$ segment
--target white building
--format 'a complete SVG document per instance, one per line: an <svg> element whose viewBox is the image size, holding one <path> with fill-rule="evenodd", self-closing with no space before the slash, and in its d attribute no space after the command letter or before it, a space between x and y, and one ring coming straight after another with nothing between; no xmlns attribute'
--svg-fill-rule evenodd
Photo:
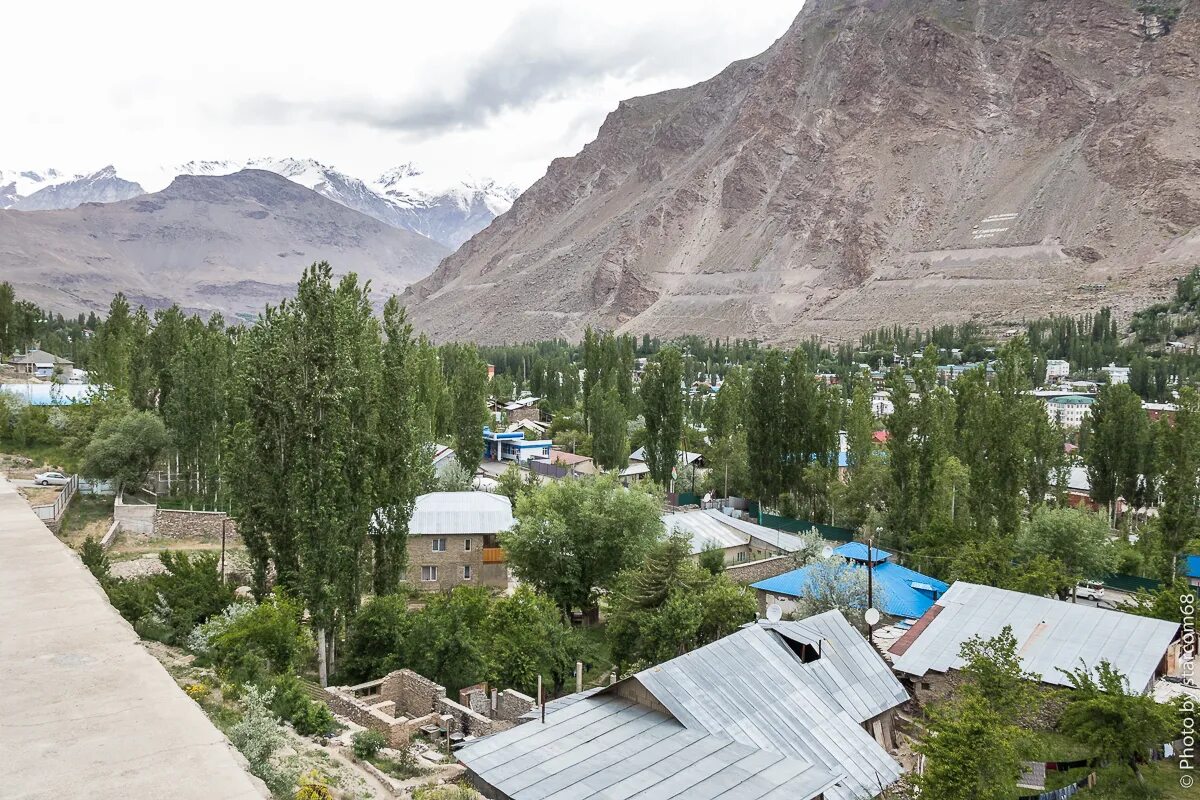
<svg viewBox="0 0 1200 800"><path fill-rule="evenodd" d="M1128 384L1130 376L1130 367L1118 367L1114 363L1110 363L1107 367L1103 367L1101 371L1107 375L1109 384Z"/></svg>
<svg viewBox="0 0 1200 800"><path fill-rule="evenodd" d="M1078 429L1090 413L1090 406L1095 402L1095 398L1079 395L1068 395L1046 399L1047 411L1050 418L1064 428L1071 429Z"/></svg>
<svg viewBox="0 0 1200 800"><path fill-rule="evenodd" d="M1049 359L1046 364L1046 380L1051 380L1064 379L1068 377L1070 372L1070 365L1068 361L1057 359Z"/></svg>
<svg viewBox="0 0 1200 800"><path fill-rule="evenodd" d="M877 391L872 396L871 406L873 415L877 417L889 416L894 410L894 405L891 400L890 395L887 391Z"/></svg>

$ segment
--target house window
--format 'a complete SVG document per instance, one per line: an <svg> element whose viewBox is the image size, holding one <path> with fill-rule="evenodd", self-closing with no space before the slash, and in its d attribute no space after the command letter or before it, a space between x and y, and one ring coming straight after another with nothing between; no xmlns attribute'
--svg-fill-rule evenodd
<svg viewBox="0 0 1200 800"><path fill-rule="evenodd" d="M472 569L471 565L463 565L463 580L472 580Z"/></svg>
<svg viewBox="0 0 1200 800"><path fill-rule="evenodd" d="M445 552L447 540L444 538L434 538L432 541L432 548L433 552Z"/></svg>
<svg viewBox="0 0 1200 800"><path fill-rule="evenodd" d="M472 548L472 539L468 538L464 540L464 550L469 552Z"/></svg>
<svg viewBox="0 0 1200 800"><path fill-rule="evenodd" d="M737 552L736 560L739 562L743 562L747 559L747 554L743 551Z"/></svg>
<svg viewBox="0 0 1200 800"><path fill-rule="evenodd" d="M421 577L422 581L437 581L437 567L433 565L426 565L421 567Z"/></svg>
<svg viewBox="0 0 1200 800"><path fill-rule="evenodd" d="M932 689L931 684L927 682L922 682L921 685L921 689L927 691Z"/></svg>

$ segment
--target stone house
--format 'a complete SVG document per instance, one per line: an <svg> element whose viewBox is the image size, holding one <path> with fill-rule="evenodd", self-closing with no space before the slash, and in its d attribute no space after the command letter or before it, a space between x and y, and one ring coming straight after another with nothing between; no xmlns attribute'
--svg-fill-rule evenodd
<svg viewBox="0 0 1200 800"><path fill-rule="evenodd" d="M500 590L508 587L508 574L505 556L498 543L498 534L511 528L514 523L510 500L502 495L483 492L434 492L417 498L409 525L407 581L423 590L442 591L461 585L479 585Z"/></svg>
<svg viewBox="0 0 1200 800"><path fill-rule="evenodd" d="M483 736L512 727L518 718L533 707L534 699L513 690L489 691L485 684L462 690L458 702L447 698L445 688L411 670L403 669L390 673L382 678L352 686L325 688L326 702L335 713L369 729L383 733L391 747L404 746L420 729L430 726L469 737Z"/></svg>

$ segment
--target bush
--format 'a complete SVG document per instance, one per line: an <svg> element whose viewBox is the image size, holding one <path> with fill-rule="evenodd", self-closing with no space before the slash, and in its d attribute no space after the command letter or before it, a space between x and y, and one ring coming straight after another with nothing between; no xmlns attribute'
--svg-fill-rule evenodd
<svg viewBox="0 0 1200 800"><path fill-rule="evenodd" d="M383 734L374 730L365 730L355 734L352 739L352 748L355 756L366 761L377 755L380 750L387 745L387 741Z"/></svg>
<svg viewBox="0 0 1200 800"><path fill-rule="evenodd" d="M110 564L104 549L94 537L88 536L81 545L79 553L82 562L98 580L103 580L108 577Z"/></svg>
<svg viewBox="0 0 1200 800"><path fill-rule="evenodd" d="M253 612L255 607L253 603L247 602L235 602L225 608L220 614L197 626L189 635L186 642L187 649L202 659L209 659L212 655L212 644L217 637L224 633L236 622L242 617Z"/></svg>
<svg viewBox="0 0 1200 800"><path fill-rule="evenodd" d="M228 731L229 739L246 758L252 773L262 779L275 794L290 793L293 778L280 770L271 762L271 756L284 742L284 737L270 708L273 697L272 691L263 693L253 686L246 686L242 695L244 712L241 720Z"/></svg>
<svg viewBox="0 0 1200 800"><path fill-rule="evenodd" d="M308 736L331 734L337 729L337 723L327 706L312 699L305 691L298 678L291 675L283 675L275 678L271 683L273 693L272 710L283 719L291 723L299 734Z"/></svg>
<svg viewBox="0 0 1200 800"><path fill-rule="evenodd" d="M208 652L217 669L228 676L251 681L263 669L267 675L291 674L308 658L314 647L311 637L301 624L302 606L277 590L272 595L248 611L239 611L233 620L207 642Z"/></svg>
<svg viewBox="0 0 1200 800"><path fill-rule="evenodd" d="M417 788L413 794L413 800L474 800L478 797L477 793L467 786L459 784L447 784L443 785L434 785Z"/></svg>
<svg viewBox="0 0 1200 800"><path fill-rule="evenodd" d="M196 626L224 609L234 598L233 590L222 584L217 569L217 557L211 554L200 554L189 557L186 553L163 552L159 555L167 573L126 581L108 579L102 582L111 602L142 636L172 644L181 643Z"/></svg>

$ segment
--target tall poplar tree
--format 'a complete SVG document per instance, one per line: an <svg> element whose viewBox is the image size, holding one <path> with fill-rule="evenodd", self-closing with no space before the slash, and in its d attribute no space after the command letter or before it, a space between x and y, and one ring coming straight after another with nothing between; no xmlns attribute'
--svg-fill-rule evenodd
<svg viewBox="0 0 1200 800"><path fill-rule="evenodd" d="M678 350L669 345L648 363L641 385L641 396L646 426L646 461L652 479L664 487L669 486L674 468L678 462L683 423L683 396L681 386L683 378L682 358Z"/></svg>

